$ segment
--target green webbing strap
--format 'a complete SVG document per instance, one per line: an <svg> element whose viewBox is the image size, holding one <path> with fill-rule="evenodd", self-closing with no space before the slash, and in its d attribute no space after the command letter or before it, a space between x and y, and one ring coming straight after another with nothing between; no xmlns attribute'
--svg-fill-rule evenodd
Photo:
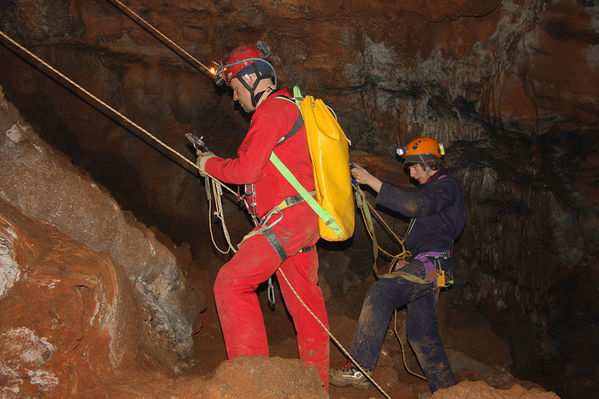
<svg viewBox="0 0 599 399"><path fill-rule="evenodd" d="M304 98L299 87L300 86L295 85L293 88L293 100L289 100L294 102L297 106L300 112L300 114L303 119L303 114L300 103L301 103Z"/></svg>
<svg viewBox="0 0 599 399"><path fill-rule="evenodd" d="M342 229L332 216L325 210L318 203L301 184L292 173L275 154L273 151L270 156L270 160L279 171L295 189L299 193L318 216L322 219L326 226L332 229L337 236L339 236L343 233Z"/></svg>

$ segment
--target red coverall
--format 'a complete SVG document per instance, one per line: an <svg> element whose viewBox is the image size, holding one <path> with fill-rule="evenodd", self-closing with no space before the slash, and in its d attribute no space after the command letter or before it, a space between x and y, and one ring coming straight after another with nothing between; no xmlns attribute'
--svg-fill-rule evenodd
<svg viewBox="0 0 599 399"><path fill-rule="evenodd" d="M279 267L303 301L328 329L328 321L322 293L318 285L318 259L316 250L297 252L303 248L314 245L319 238L318 217L305 201L281 211L284 217L271 228L282 244L288 257L282 262L272 246L263 234L257 234L244 240L235 256L220 269L214 284L214 295L229 359L239 355L269 355L267 339L263 318L255 291L258 286L276 272L283 297L288 310L292 317L297 333L299 356L306 365L315 365L327 391L329 375L329 338L327 333L300 302L280 274ZM284 99L276 99L277 95L289 96L288 90L281 90L274 93L262 102L253 114L248 132L238 151L238 159L209 158L205 165L206 172L224 182L236 184L254 184L257 205L256 216L261 219L274 207L288 197L298 194L269 160L272 150L308 191L314 190L313 171L304 127L289 139L278 146L276 142L291 130L299 115L299 111L296 105ZM273 215L271 222L278 219L280 215Z"/></svg>

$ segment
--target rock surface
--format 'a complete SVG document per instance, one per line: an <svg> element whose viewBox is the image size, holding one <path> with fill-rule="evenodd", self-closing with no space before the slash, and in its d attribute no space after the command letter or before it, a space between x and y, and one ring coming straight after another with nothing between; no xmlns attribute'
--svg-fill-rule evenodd
<svg viewBox="0 0 599 399"><path fill-rule="evenodd" d="M178 366L176 353L169 348L168 339L151 327L152 311L140 301L122 266L113 262L108 255L96 252L66 236L53 226L32 219L0 199L0 274L7 279L0 300L0 396L4 398L55 397L65 397L97 387L102 379L115 377L120 370L134 369L159 371L167 375L173 375Z"/></svg>
<svg viewBox="0 0 599 399"><path fill-rule="evenodd" d="M107 253L115 263L120 264L145 305L151 308L154 314L151 318L154 328L169 337L176 352L183 356L189 356L192 352L191 332L198 313L205 306L202 302L202 293L194 295L185 278L174 254L158 240L152 231L140 223L129 213L123 211L108 192L71 164L68 159L40 139L12 105L5 100L0 89L0 155L4 161L0 164L0 198L18 208L27 215L55 226L64 234L95 251Z"/></svg>

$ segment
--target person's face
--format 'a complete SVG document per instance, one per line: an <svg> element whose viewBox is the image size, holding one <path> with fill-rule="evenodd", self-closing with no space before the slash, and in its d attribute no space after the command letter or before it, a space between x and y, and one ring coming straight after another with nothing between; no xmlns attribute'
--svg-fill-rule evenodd
<svg viewBox="0 0 599 399"><path fill-rule="evenodd" d="M415 180L420 184L424 184L426 183L428 179L426 171L423 168L421 164L417 163L409 166L410 177Z"/></svg>
<svg viewBox="0 0 599 399"><path fill-rule="evenodd" d="M254 112L255 108L252 103L250 93L240 81L239 79L245 79L245 77L240 77L238 78L233 78L231 82L230 86L233 91L233 100L238 102L245 112L249 113ZM250 81L247 83L251 85Z"/></svg>

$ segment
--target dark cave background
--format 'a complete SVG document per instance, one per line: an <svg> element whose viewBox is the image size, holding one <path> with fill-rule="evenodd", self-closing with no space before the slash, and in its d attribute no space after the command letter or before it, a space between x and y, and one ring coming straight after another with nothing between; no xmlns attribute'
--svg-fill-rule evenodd
<svg viewBox="0 0 599 399"><path fill-rule="evenodd" d="M264 39L271 47L280 86L298 86L331 104L352 143L352 156L382 178L401 185L409 183L392 154L396 146L420 135L431 135L445 144L448 170L461 181L468 206L468 224L457 246L456 292L484 312L500 336L510 343L513 361L512 375L538 382L566 397L591 397L599 379L599 309L598 226L599 170L598 166L599 1L488 0L439 2L427 1L282 1L130 1L126 4L204 64L222 61L232 48ZM228 93L105 0L0 0L0 29L95 95L194 161L193 153L183 135L189 131L204 137L217 154L233 157L248 123ZM189 246L194 258L213 252L207 230L208 213L204 188L193 171L135 130L123 124L32 62L5 41L0 50L0 81L7 99L14 103L47 142L67 155L113 194L121 206L149 226L155 226L179 245ZM321 245L318 253L333 260L343 250L352 258L343 273L326 272L332 297L341 296L368 276L369 242L362 230L346 245ZM232 236L241 237L250 225L233 199L224 201ZM404 221L393 219L394 227L403 232Z"/></svg>

